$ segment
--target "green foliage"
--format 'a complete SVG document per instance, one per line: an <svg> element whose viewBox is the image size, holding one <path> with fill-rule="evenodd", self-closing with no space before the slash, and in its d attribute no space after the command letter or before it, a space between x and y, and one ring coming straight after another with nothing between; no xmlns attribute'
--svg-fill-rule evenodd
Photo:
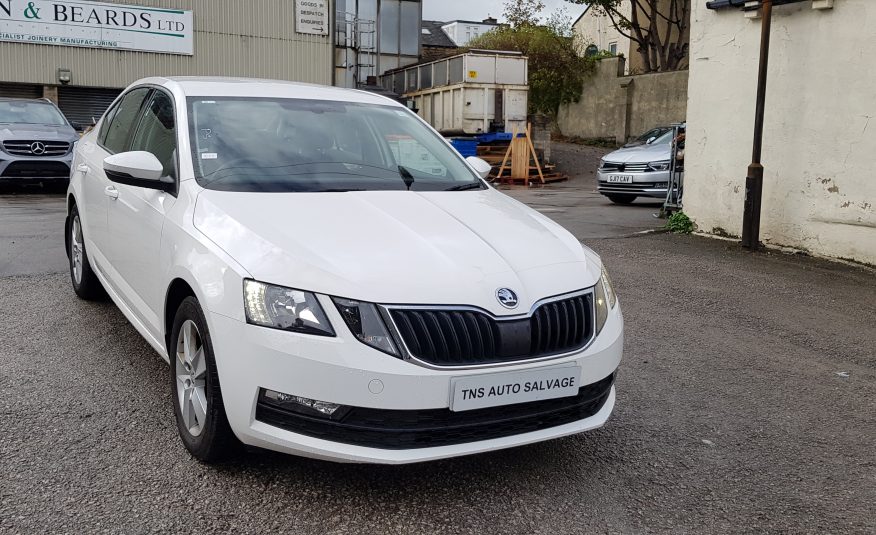
<svg viewBox="0 0 876 535"><path fill-rule="evenodd" d="M561 104L579 101L584 79L594 72L596 58L583 58L576 53L574 39L559 32L557 28L527 24L522 24L512 27L503 27L486 33L469 43L469 47L478 49L516 51L521 52L529 58L529 83L530 87L529 104L530 112L540 112L555 116Z"/></svg>
<svg viewBox="0 0 876 535"><path fill-rule="evenodd" d="M667 221L666 227L671 233L685 234L689 234L693 232L693 222L684 212L680 211L672 214Z"/></svg>
<svg viewBox="0 0 876 535"><path fill-rule="evenodd" d="M514 27L525 26L533 26L538 24L541 11L546 7L541 0L507 0L504 5L503 14L504 18Z"/></svg>

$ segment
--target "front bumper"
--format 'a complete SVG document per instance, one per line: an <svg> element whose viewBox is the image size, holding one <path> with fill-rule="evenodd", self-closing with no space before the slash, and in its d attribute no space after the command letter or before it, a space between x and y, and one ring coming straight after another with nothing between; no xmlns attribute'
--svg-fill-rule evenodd
<svg viewBox="0 0 876 535"><path fill-rule="evenodd" d="M339 335L335 338L313 337L252 326L217 314L208 314L225 409L231 427L241 441L249 445L303 456L336 461L393 464L420 462L501 449L565 436L600 427L606 422L615 404L613 376L622 356L623 322L619 304L612 312L600 335L585 350L545 362L525 362L479 369L459 370L431 369L381 353L359 342L349 333L334 307L324 307ZM462 413L450 413L451 379L466 376L543 368L574 364L581 368L579 399L576 405L574 397L546 404L542 401ZM358 415L342 422L340 426L326 420L292 417L258 403L262 388L361 409Z"/></svg>
<svg viewBox="0 0 876 535"><path fill-rule="evenodd" d="M597 173L598 186L597 191L604 195L631 195L641 197L665 198L670 180L670 171L636 172L618 171L606 172L600 169ZM612 183L608 182L609 175L632 175L632 183Z"/></svg>
<svg viewBox="0 0 876 535"><path fill-rule="evenodd" d="M73 155L72 151L65 156L53 157L25 157L13 156L0 151L0 180L7 182L63 181L69 180Z"/></svg>

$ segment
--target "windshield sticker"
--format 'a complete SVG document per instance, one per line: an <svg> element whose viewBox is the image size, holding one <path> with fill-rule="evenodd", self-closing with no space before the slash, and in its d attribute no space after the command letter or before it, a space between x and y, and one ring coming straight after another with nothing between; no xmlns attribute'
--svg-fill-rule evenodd
<svg viewBox="0 0 876 535"><path fill-rule="evenodd" d="M204 160L213 160L218 158L218 154L216 153L202 153L201 155L201 159Z"/></svg>

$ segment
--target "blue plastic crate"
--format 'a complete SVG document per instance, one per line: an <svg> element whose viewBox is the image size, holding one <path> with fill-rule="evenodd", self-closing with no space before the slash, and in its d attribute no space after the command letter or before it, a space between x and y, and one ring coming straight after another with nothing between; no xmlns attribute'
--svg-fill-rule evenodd
<svg viewBox="0 0 876 535"><path fill-rule="evenodd" d="M478 141L482 143L489 143L497 141L510 141L513 137L513 133L497 132L481 134L477 136Z"/></svg>
<svg viewBox="0 0 876 535"><path fill-rule="evenodd" d="M477 151L478 141L470 139L451 139L450 142L453 147L464 157L477 156Z"/></svg>

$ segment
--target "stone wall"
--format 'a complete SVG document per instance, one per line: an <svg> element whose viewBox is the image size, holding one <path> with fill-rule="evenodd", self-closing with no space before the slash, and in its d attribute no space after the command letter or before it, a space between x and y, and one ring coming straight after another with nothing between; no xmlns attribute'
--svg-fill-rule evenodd
<svg viewBox="0 0 876 535"><path fill-rule="evenodd" d="M597 63L596 72L585 81L579 102L561 106L557 119L558 128L563 135L585 138L612 138L621 143L656 126L685 121L686 115L688 74L687 70L630 76L624 76L624 58L605 58Z"/></svg>

